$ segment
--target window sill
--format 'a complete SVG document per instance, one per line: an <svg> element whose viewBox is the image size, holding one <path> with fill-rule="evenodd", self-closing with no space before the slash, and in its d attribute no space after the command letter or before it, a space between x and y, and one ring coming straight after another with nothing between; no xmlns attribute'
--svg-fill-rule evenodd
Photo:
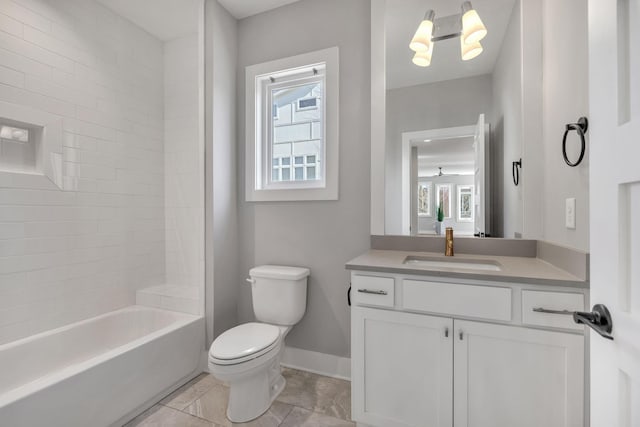
<svg viewBox="0 0 640 427"><path fill-rule="evenodd" d="M251 202L300 201L339 200L337 186L333 190L329 188L311 188L268 190L254 190L247 193L246 197L246 201Z"/></svg>

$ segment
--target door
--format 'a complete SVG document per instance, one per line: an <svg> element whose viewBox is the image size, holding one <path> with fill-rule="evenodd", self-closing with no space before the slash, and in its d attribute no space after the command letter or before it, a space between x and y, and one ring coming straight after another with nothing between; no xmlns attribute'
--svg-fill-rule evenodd
<svg viewBox="0 0 640 427"><path fill-rule="evenodd" d="M584 337L581 335L483 323L454 320L454 427L584 427Z"/></svg>
<svg viewBox="0 0 640 427"><path fill-rule="evenodd" d="M477 123L474 136L474 155L475 159L474 164L475 165L474 178L474 234L481 236L487 232L485 224L485 186L486 182L485 145L485 119L484 114L480 114Z"/></svg>
<svg viewBox="0 0 640 427"><path fill-rule="evenodd" d="M614 1L590 0L588 5L589 19L589 75L590 115L588 148L590 152L590 196L591 300L593 304L605 304L611 313L613 321L612 340L606 340L591 331L591 427L640 427L640 78L640 0L620 0Z"/></svg>
<svg viewBox="0 0 640 427"><path fill-rule="evenodd" d="M411 215L410 234L415 235L419 234L418 213L418 148L414 146L415 147L411 147L411 162L410 166L411 186Z"/></svg>
<svg viewBox="0 0 640 427"><path fill-rule="evenodd" d="M353 398L352 419L360 423L389 427L452 427L453 346L452 341L452 319L359 307L352 307L352 370L352 394Z"/></svg>

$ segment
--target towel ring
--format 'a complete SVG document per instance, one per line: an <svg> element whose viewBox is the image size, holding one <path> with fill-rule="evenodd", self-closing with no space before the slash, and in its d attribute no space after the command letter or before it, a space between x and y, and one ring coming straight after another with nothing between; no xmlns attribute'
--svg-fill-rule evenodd
<svg viewBox="0 0 640 427"><path fill-rule="evenodd" d="M520 176L519 172L519 168L522 168L522 160L521 158L519 159L521 160L512 162L512 173L514 185L517 186L519 185Z"/></svg>
<svg viewBox="0 0 640 427"><path fill-rule="evenodd" d="M588 129L588 119L585 117L580 117L577 123L566 124L566 129L564 133L562 145L563 157L567 165L571 167L575 167L581 163L584 157L586 148L585 135ZM573 130L575 130L579 136L581 141L581 150L579 158L576 162L571 162L568 158L566 148L566 144L568 133Z"/></svg>

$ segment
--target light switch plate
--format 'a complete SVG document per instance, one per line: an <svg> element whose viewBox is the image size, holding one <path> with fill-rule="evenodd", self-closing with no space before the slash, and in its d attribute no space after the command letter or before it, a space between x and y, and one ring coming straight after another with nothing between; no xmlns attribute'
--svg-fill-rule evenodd
<svg viewBox="0 0 640 427"><path fill-rule="evenodd" d="M566 228L571 229L576 229L576 219L575 221L576 213L575 211L576 207L575 198L566 198L565 217L565 224Z"/></svg>

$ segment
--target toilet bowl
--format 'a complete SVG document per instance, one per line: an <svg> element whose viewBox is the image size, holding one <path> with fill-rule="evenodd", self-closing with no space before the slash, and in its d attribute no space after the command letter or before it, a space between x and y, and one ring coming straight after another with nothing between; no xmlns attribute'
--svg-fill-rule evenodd
<svg viewBox="0 0 640 427"><path fill-rule="evenodd" d="M280 362L284 339L291 327L277 326L260 323L247 323L229 330L219 336L209 353L209 370L217 378L230 384L230 395L227 416L232 422L246 422L256 418L268 410L272 403L284 387L285 381L281 374L280 367Z"/></svg>
<svg viewBox="0 0 640 427"><path fill-rule="evenodd" d="M284 347L284 339L294 324L300 320L306 308L306 293L308 269L296 267L272 266L262 266L251 269L251 275L253 307L258 321L242 324L226 331L213 341L209 352L208 363L210 372L217 378L229 383L230 392L227 416L232 422L245 422L255 419L268 410L272 403L284 388L285 380L281 373L280 361Z"/></svg>

